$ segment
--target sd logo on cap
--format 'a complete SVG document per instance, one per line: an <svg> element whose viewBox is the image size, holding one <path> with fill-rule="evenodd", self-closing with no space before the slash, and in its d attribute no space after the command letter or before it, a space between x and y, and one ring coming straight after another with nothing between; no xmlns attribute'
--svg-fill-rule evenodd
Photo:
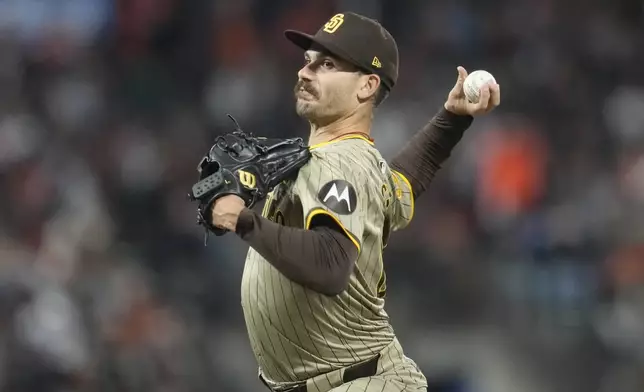
<svg viewBox="0 0 644 392"><path fill-rule="evenodd" d="M343 24L344 20L344 15L342 14L337 14L331 18L324 26L323 31L324 31L331 34L333 33Z"/></svg>

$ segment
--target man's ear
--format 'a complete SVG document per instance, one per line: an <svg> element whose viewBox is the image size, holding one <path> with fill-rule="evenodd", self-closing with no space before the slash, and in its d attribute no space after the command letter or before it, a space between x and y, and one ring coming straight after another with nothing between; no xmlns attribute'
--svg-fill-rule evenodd
<svg viewBox="0 0 644 392"><path fill-rule="evenodd" d="M370 74L366 75L362 75L360 81L358 93L358 97L360 101L366 101L370 99L376 95L381 82L380 77L374 74Z"/></svg>

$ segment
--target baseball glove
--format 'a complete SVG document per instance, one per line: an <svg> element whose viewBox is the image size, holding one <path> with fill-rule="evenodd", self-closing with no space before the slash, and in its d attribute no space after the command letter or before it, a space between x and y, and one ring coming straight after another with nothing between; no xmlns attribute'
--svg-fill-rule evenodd
<svg viewBox="0 0 644 392"><path fill-rule="evenodd" d="M222 196L233 194L242 198L248 208L252 208L257 202L263 200L274 187L284 180L296 176L297 172L311 157L310 151L301 138L282 139L257 137L244 132L232 115L227 115L235 123L235 130L217 137L214 144L198 164L199 181L193 185L189 198L193 201L198 201L197 216L197 224L205 227L205 244L210 231L219 237L227 231L212 224L211 210L215 201Z"/></svg>

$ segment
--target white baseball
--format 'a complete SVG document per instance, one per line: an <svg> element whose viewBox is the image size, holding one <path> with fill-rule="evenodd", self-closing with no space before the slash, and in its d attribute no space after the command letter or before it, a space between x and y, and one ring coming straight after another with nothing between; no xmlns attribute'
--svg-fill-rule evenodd
<svg viewBox="0 0 644 392"><path fill-rule="evenodd" d="M484 85L489 82L496 83L496 81L492 74L484 70L476 70L468 75L465 80L463 86L464 92L469 101L474 103L478 103L480 95L480 88Z"/></svg>

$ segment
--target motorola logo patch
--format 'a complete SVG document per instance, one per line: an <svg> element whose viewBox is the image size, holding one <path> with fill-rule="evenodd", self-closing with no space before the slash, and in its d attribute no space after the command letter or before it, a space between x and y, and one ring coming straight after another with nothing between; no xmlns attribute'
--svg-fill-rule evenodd
<svg viewBox="0 0 644 392"><path fill-rule="evenodd" d="M357 197L354 187L349 182L342 180L334 180L325 184L320 190L318 194L319 200L327 207L331 210L339 214L350 214L355 211L357 204Z"/></svg>

